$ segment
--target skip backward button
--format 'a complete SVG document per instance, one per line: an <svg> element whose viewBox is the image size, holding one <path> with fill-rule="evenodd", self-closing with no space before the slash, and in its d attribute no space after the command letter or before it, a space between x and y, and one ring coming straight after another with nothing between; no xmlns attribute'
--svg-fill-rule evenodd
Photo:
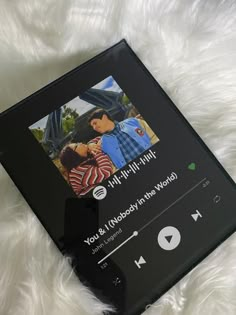
<svg viewBox="0 0 236 315"><path fill-rule="evenodd" d="M175 250L173 249L177 248L180 243L181 239L181 237L180 233L177 228L171 226L167 226L160 231L158 235L158 243L161 248L168 251Z"/></svg>

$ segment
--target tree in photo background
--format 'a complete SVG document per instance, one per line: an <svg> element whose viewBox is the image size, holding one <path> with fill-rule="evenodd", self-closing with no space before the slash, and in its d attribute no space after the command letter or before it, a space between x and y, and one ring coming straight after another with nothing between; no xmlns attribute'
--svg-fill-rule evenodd
<svg viewBox="0 0 236 315"><path fill-rule="evenodd" d="M65 137L68 133L69 133L74 130L75 126L76 119L80 116L79 115L76 111L76 110L70 108L65 105L63 106L62 121L62 126L64 134Z"/></svg>

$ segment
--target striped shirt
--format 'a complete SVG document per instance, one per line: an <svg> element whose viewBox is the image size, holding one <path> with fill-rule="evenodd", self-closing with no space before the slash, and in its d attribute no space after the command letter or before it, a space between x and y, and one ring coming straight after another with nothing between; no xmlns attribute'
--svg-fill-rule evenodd
<svg viewBox="0 0 236 315"><path fill-rule="evenodd" d="M85 162L72 169L69 174L69 182L73 190L77 196L82 196L86 194L91 190L98 184L107 178L112 174L112 165L110 160L108 156L101 152L94 155L95 163L96 165L85 164L87 163Z"/></svg>

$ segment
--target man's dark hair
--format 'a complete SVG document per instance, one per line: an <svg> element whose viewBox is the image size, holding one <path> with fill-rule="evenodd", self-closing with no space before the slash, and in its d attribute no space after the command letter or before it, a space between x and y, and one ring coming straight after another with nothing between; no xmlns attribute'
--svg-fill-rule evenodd
<svg viewBox="0 0 236 315"><path fill-rule="evenodd" d="M92 113L89 117L88 120L89 125L93 119L102 119L103 115L106 115L109 120L114 121L110 114L105 110L103 109L98 109L93 112Z"/></svg>

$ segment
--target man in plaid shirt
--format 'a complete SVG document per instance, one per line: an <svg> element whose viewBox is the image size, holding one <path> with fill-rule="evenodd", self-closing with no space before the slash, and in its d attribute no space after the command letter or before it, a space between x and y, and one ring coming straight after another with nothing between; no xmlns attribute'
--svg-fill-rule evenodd
<svg viewBox="0 0 236 315"><path fill-rule="evenodd" d="M152 130L144 120L135 118L128 118L121 122L115 122L106 111L102 109L98 109L93 112L89 119L90 126L96 131L102 134L102 137L98 137L89 142L90 151L102 151L108 155L117 169L122 167L134 159L150 147L159 140Z"/></svg>

